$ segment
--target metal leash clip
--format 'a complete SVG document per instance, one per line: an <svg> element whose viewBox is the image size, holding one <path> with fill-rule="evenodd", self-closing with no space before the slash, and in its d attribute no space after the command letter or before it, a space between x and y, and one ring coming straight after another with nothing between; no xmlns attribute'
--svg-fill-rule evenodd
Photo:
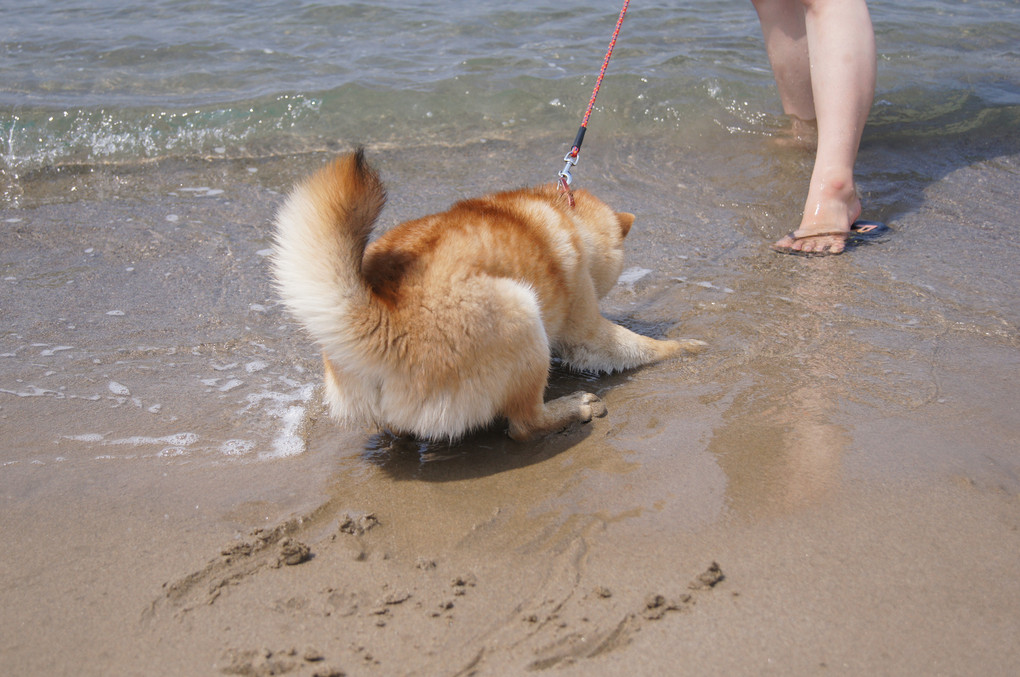
<svg viewBox="0 0 1020 677"><path fill-rule="evenodd" d="M576 166L578 162L577 154L573 148L564 157L565 166L558 174L559 177L564 180L568 187L572 182L572 176L570 170L571 166Z"/></svg>

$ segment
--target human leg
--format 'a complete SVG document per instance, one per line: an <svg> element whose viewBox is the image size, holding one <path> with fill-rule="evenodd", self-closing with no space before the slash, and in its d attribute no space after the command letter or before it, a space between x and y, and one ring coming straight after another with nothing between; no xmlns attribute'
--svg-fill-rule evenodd
<svg viewBox="0 0 1020 677"><path fill-rule="evenodd" d="M798 229L775 244L776 249L813 253L839 253L844 249L851 224L860 215L861 207L853 177L853 170L862 133L874 97L876 62L873 29L865 0L755 0L785 111L798 117L814 114L818 128L818 145L803 216ZM813 111L803 106L808 97L801 91L805 86L803 75L805 51L808 63L808 84ZM803 40L796 19L798 10L803 19Z"/></svg>
<svg viewBox="0 0 1020 677"><path fill-rule="evenodd" d="M804 8L800 0L752 0L759 17L767 53L785 113L803 121L813 121L815 117L814 102L811 84L810 67Z"/></svg>

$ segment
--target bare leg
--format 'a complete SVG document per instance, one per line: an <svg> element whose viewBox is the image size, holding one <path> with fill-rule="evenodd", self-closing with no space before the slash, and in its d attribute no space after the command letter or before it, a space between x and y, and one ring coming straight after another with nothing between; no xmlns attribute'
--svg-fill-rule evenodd
<svg viewBox="0 0 1020 677"><path fill-rule="evenodd" d="M784 113L804 121L812 121L816 118L812 86L804 7L799 0L753 0L762 28L767 53L779 91Z"/></svg>
<svg viewBox="0 0 1020 677"><path fill-rule="evenodd" d="M807 252L842 252L852 222L860 216L861 207L852 175L862 133L874 97L876 62L873 30L865 0L754 0L785 112L805 120L817 119L818 147L802 220L794 235L807 239L796 240L787 236L776 243L774 247ZM812 233L836 233L811 237Z"/></svg>

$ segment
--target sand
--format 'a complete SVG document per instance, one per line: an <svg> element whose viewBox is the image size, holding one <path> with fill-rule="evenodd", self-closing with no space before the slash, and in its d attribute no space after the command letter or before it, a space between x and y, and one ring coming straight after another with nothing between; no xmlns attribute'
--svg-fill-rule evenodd
<svg viewBox="0 0 1020 677"><path fill-rule="evenodd" d="M932 486L912 484L840 490L819 505L765 518L729 520L700 528L664 529L661 516L585 516L553 530L528 528L512 515L521 508L494 509L488 519L451 520L441 511L396 510L385 496L350 501L341 491L301 517L234 535L223 525L199 535L109 498L56 524L44 515L8 514L7 536L32 533L4 558L4 669L7 674L221 674L263 675L518 674L555 669L557 674L815 674L824 668L854 674L1009 674L1016 664L1018 508L1016 494L959 479ZM379 512L350 512L342 504L356 504Z"/></svg>
<svg viewBox="0 0 1020 677"><path fill-rule="evenodd" d="M705 354L609 378L554 370L549 395L586 387L606 399L609 415L527 446L510 442L498 425L455 445L425 445L372 430L343 430L320 410L315 350L274 302L264 260L271 214L287 184L324 157L53 173L29 178L18 206L4 209L0 420L3 442L0 582L0 673L14 675L444 675L879 674L1012 675L1020 663L1020 491L1016 245L1006 238L1020 155L995 155L934 177L921 191L872 198L895 228L889 240L833 259L806 260L767 251L782 226L760 230L761 202L789 177L759 186L756 199L720 202L709 169L663 160L663 183L650 186L622 147L618 156L587 160L590 181L644 219L635 226L625 279L603 304L607 314L642 332L703 338L711 345ZM389 216L403 219L452 199L444 185L423 187L401 154L378 151L393 197ZM471 174L477 152L450 151L451 185L476 189L493 177ZM489 145L492 174L528 149ZM802 159L791 155L779 169L802 171ZM684 198L684 206L662 197L666 187ZM706 232L706 222L735 224Z"/></svg>

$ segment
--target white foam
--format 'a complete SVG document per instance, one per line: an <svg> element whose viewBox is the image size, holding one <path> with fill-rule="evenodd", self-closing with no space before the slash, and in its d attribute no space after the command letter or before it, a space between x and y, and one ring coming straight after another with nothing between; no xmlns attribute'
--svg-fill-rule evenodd
<svg viewBox="0 0 1020 677"><path fill-rule="evenodd" d="M245 366L245 370L248 374L259 372L267 368L269 366L266 362L259 360L253 360L255 361L248 362Z"/></svg>
<svg viewBox="0 0 1020 677"><path fill-rule="evenodd" d="M124 446L133 447L160 446L164 447L156 455L160 457L174 457L183 455L188 453L188 449L200 440L196 433L188 432L182 432L159 437L145 436L134 436L107 440L103 434L91 433L61 436L66 440L94 444L102 446ZM116 459L114 455L104 454L95 457L96 459L107 460ZM126 459L137 458L133 454L122 457Z"/></svg>
<svg viewBox="0 0 1020 677"><path fill-rule="evenodd" d="M51 356L58 352L63 351L71 350L74 348L71 346L55 346L57 347L47 349L40 352L40 356Z"/></svg>
<svg viewBox="0 0 1020 677"><path fill-rule="evenodd" d="M257 256L263 257L267 257L273 254L273 250L268 248L266 249L262 249L255 252Z"/></svg>
<svg viewBox="0 0 1020 677"><path fill-rule="evenodd" d="M273 446L276 457L287 457L304 452L304 440L297 434L305 412L305 406L293 406L287 408L283 414L282 419L283 426L273 442Z"/></svg>
<svg viewBox="0 0 1020 677"><path fill-rule="evenodd" d="M317 390L315 385L275 375L271 377L259 376L254 379L222 378L200 379L213 392L227 392L251 386L260 381L266 384L262 389L255 388L245 393L239 414L243 426L250 431L248 438L224 438L214 433L182 431L166 435L158 435L86 432L61 436L60 441L82 444L95 449L95 458L104 460L142 458L177 459L207 453L230 458L239 462L285 458L303 453L306 449L303 429L308 416L309 404ZM115 381L108 381L108 389L117 396L118 405L133 404L153 414L161 413L162 405L143 403L141 399L129 395L127 386ZM19 386L22 395L46 395L62 397L59 393L30 386ZM271 366L262 360L251 360L243 366L248 373L263 372ZM158 420L171 421L176 419L162 414ZM123 450L111 454L114 449Z"/></svg>
<svg viewBox="0 0 1020 677"><path fill-rule="evenodd" d="M698 286L703 288L710 289L720 291L727 294L731 293L735 293L733 289L726 287L720 287L711 282L707 281L702 281L695 284Z"/></svg>
<svg viewBox="0 0 1020 677"><path fill-rule="evenodd" d="M103 441L103 445L134 446L169 445L176 447L186 447L191 446L199 440L199 435L192 432L182 432L160 437L142 436L135 436Z"/></svg>
<svg viewBox="0 0 1020 677"><path fill-rule="evenodd" d="M116 395L121 396L130 396L130 390L125 386L115 381L111 381L108 385L110 392Z"/></svg>
<svg viewBox="0 0 1020 677"><path fill-rule="evenodd" d="M17 391L5 389L0 389L0 393L4 393L20 397L36 397L51 396L60 399L65 398L64 394L58 391L42 388L29 384L26 391Z"/></svg>
<svg viewBox="0 0 1020 677"><path fill-rule="evenodd" d="M78 435L64 436L63 439L84 442L102 442L104 438L103 435L95 433L87 433Z"/></svg>
<svg viewBox="0 0 1020 677"><path fill-rule="evenodd" d="M221 392L228 392L244 384L244 382L238 379L231 379L217 389Z"/></svg>
<svg viewBox="0 0 1020 677"><path fill-rule="evenodd" d="M121 310L112 310L106 312L106 315L111 316L124 316L125 312Z"/></svg>
<svg viewBox="0 0 1020 677"><path fill-rule="evenodd" d="M265 391L249 394L246 399L248 403L245 412L261 406L266 414L271 418L279 421L280 427L272 443L273 452L260 455L264 458L281 458L303 453L306 445L299 431L305 416L306 404L312 397L315 387L310 384L303 385L297 384L296 390L287 394L273 391Z"/></svg>
<svg viewBox="0 0 1020 677"><path fill-rule="evenodd" d="M224 189L216 189L205 186L200 187L189 187L179 188L180 192L188 192L202 195L203 196L216 196L224 193Z"/></svg>
<svg viewBox="0 0 1020 677"><path fill-rule="evenodd" d="M226 455L233 456L237 456L246 454L252 451L256 447L255 442L248 440L232 439L224 442L220 445L220 452Z"/></svg>
<svg viewBox="0 0 1020 677"><path fill-rule="evenodd" d="M629 286L634 284L641 279L653 272L652 270L638 267L632 267L622 272L619 277L617 282L622 285Z"/></svg>

